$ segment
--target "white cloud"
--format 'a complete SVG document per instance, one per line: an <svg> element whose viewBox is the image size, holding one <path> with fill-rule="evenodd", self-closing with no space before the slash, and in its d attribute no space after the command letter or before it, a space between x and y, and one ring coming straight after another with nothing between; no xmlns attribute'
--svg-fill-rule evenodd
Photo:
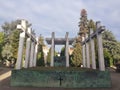
<svg viewBox="0 0 120 90"><path fill-rule="evenodd" d="M14 20L20 18L24 18L31 22L33 25L33 27L36 31L37 35L42 34L46 37L49 36L51 36L51 32L56 32L56 36L63 36L64 38L65 32L69 32L70 33L70 37L73 37L77 35L78 29L78 24L80 16L80 10L84 8L87 10L88 14L88 18L90 19L97 20L95 21L100 20L104 26L105 25L110 31L111 29L117 38L118 39L120 40L118 33L117 33L120 27L119 25L120 21L119 17L120 13L119 7L120 8L119 3L120 5L120 0L1 0L0 3L0 13L1 11L0 18L0 24L4 23L6 21Z"/></svg>

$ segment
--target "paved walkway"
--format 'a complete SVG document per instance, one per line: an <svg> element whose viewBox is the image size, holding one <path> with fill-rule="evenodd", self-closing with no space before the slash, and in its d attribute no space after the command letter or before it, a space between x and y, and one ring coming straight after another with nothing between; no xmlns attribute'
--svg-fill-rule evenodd
<svg viewBox="0 0 120 90"><path fill-rule="evenodd" d="M113 69L110 69L111 73L112 84L112 88L94 88L88 89L90 88L84 89L75 89L61 88L42 88L28 87L11 87L10 84L10 76L9 78L11 69L7 68L0 68L0 80L1 78L0 85L0 90L120 90L120 73L116 73Z"/></svg>

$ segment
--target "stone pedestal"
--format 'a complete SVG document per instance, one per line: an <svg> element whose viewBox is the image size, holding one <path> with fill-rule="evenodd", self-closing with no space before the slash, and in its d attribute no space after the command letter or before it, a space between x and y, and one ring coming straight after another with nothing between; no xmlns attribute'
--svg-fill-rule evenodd
<svg viewBox="0 0 120 90"><path fill-rule="evenodd" d="M19 44L18 51L18 55L16 65L16 69L21 69L22 65L22 61L23 51L24 44L25 32L21 32L23 33L20 33Z"/></svg>

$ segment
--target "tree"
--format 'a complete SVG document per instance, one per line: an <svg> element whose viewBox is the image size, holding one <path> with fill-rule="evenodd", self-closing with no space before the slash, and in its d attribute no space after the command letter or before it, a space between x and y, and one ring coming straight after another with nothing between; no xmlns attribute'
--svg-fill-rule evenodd
<svg viewBox="0 0 120 90"><path fill-rule="evenodd" d="M113 64L114 64L118 61L120 60L120 55L119 57L120 53L120 46L119 42L115 39L115 37L111 31L107 30L103 33L103 45L104 49L108 49L107 50L110 54L113 60Z"/></svg>
<svg viewBox="0 0 120 90"><path fill-rule="evenodd" d="M109 41L113 42L111 41L116 42L118 41L116 40L115 37L111 31L107 30L105 30L102 36L103 36L103 40Z"/></svg>
<svg viewBox="0 0 120 90"><path fill-rule="evenodd" d="M0 32L0 63L2 59L2 52L4 40L4 33L2 32Z"/></svg>
<svg viewBox="0 0 120 90"><path fill-rule="evenodd" d="M4 33L2 32L0 32L0 45L2 45L4 41Z"/></svg>
<svg viewBox="0 0 120 90"><path fill-rule="evenodd" d="M13 30L13 34L12 32L10 39L11 39L11 43L10 41L12 48L12 52L15 59L16 61L17 59L17 55L19 42L19 37L20 31L16 30L14 32Z"/></svg>
<svg viewBox="0 0 120 90"><path fill-rule="evenodd" d="M50 47L47 57L47 66L50 66L51 56L51 49Z"/></svg>
<svg viewBox="0 0 120 90"><path fill-rule="evenodd" d="M104 49L104 57L105 63L105 67L109 67L113 65L113 60L110 54L107 49Z"/></svg>
<svg viewBox="0 0 120 90"><path fill-rule="evenodd" d="M8 60L9 62L13 62L15 65L14 61L15 63L17 59L17 52L18 48L19 36L20 30L19 32L16 28L17 24L21 23L20 22L20 20L16 20L11 22L9 23L10 22L6 22L1 26L4 34L4 41L3 45L4 45L2 53L2 56L4 61Z"/></svg>
<svg viewBox="0 0 120 90"><path fill-rule="evenodd" d="M11 39L12 38L10 38L12 33L16 30L17 24L20 24L20 20L17 20L13 21L9 22L11 23L7 22L6 22L1 26L3 30L5 36L4 41L5 45L7 43L10 43Z"/></svg>
<svg viewBox="0 0 120 90"><path fill-rule="evenodd" d="M71 57L71 62L70 60L71 64L70 62L71 66L80 67L82 62L82 48L80 43L76 43L74 49L73 53Z"/></svg>
<svg viewBox="0 0 120 90"><path fill-rule="evenodd" d="M12 46L10 44L6 44L3 48L2 52L2 56L4 60L3 62L5 62L9 61L11 65L13 59Z"/></svg>
<svg viewBox="0 0 120 90"><path fill-rule="evenodd" d="M65 56L65 48L64 46L61 50L60 55L61 56Z"/></svg>
<svg viewBox="0 0 120 90"><path fill-rule="evenodd" d="M89 20L88 21L88 27L89 29L92 28L94 32L96 30L96 26L94 21L91 19Z"/></svg>
<svg viewBox="0 0 120 90"><path fill-rule="evenodd" d="M37 66L44 66L45 65L44 60L43 45L44 47L44 38L40 35L38 43L39 43L38 46L38 53L37 62Z"/></svg>
<svg viewBox="0 0 120 90"><path fill-rule="evenodd" d="M79 25L79 33L78 34L79 38L85 37L85 35L89 33L88 26L87 12L85 9L82 9L81 12L81 16L80 21L78 27ZM81 39L80 40L81 42Z"/></svg>
<svg viewBox="0 0 120 90"><path fill-rule="evenodd" d="M73 66L77 67L81 65L82 64L81 60L82 62L82 46L81 45L82 41L82 37L84 37L85 38L88 33L89 35L89 27L90 27L94 26L93 25L92 19L88 24L89 19L88 21L87 16L87 11L84 9L81 10L81 15L79 25L78 24L79 28L79 32L74 46L74 50L72 56L70 56L71 58L70 62L72 66ZM89 23L89 26L88 25Z"/></svg>
<svg viewBox="0 0 120 90"><path fill-rule="evenodd" d="M8 53L7 50L10 51L11 54L10 55L12 55L11 57L7 56L7 58L10 61L11 60L13 61L14 60L14 62L16 62L17 59L17 52L18 52L19 34L20 34L20 31L15 28L17 27L17 24L20 24L21 23L21 20L15 20L16 21L6 22L1 26L4 34L4 43L3 44L4 44L4 46L3 49L5 49L5 50L3 50L3 57L4 55L8 55ZM31 24L28 23L28 21L27 21L27 27L29 27ZM3 58L4 60L6 60L6 58ZM10 47L10 48L7 48L7 47ZM24 50L24 53L25 53L25 50ZM8 49L6 50L6 48ZM26 48L24 47L24 48ZM8 45L8 46L7 45ZM15 64L15 63L14 64Z"/></svg>

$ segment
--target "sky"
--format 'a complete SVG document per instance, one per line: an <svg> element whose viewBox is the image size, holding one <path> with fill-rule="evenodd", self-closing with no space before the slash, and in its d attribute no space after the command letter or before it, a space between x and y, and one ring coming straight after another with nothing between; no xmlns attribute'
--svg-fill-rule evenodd
<svg viewBox="0 0 120 90"><path fill-rule="evenodd" d="M10 22L17 19L25 19L32 23L32 27L35 31L35 32L38 37L41 33L44 38L49 37L51 37L51 33L54 32L56 37L65 37L65 33L68 32L69 32L69 37L71 38L76 37L79 30L78 25L79 20L80 16L80 13L82 9L87 9L88 19L92 19L95 21L101 21L101 24L111 31L112 31L116 38L116 39L120 41L120 31L119 33L120 25L120 0L0 0L0 25L4 24L4 22Z"/></svg>

